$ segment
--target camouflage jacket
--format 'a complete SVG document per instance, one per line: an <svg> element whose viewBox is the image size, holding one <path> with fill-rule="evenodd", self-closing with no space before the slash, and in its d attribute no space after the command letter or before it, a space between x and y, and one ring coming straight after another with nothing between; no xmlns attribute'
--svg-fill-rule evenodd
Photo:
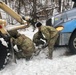
<svg viewBox="0 0 76 75"><path fill-rule="evenodd" d="M57 35L58 33L58 32L54 27L50 26L41 26L41 30L40 30L47 40L49 43L50 39L51 39Z"/></svg>
<svg viewBox="0 0 76 75"><path fill-rule="evenodd" d="M14 45L15 43L18 47L18 49L21 49L24 53L33 52L35 51L35 47L33 41L29 38L26 36L22 34L16 39L13 38Z"/></svg>

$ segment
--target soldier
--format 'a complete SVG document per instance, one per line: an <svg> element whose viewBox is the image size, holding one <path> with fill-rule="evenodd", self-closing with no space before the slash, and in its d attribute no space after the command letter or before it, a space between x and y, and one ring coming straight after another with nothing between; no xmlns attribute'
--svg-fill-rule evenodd
<svg viewBox="0 0 76 75"><path fill-rule="evenodd" d="M12 31L9 31L9 34L13 37L12 40L13 38L13 43L16 44L19 50L19 51L15 53L17 57L18 58L26 58L26 60L29 60L32 55L35 51L35 47L34 44L31 39L26 36L23 34L18 33L18 31L16 30Z"/></svg>
<svg viewBox="0 0 76 75"><path fill-rule="evenodd" d="M38 32L39 32L43 33L41 34L44 35L45 39L47 40L49 52L48 58L52 59L53 49L53 48L58 36L58 31L54 28L50 26L41 26L43 25L39 22L37 23L36 24L37 29L38 27ZM35 41L35 38L34 39Z"/></svg>

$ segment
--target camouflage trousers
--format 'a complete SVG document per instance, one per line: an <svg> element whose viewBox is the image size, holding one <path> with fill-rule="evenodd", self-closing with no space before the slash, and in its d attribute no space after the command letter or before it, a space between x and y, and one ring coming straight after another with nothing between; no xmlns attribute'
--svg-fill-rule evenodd
<svg viewBox="0 0 76 75"><path fill-rule="evenodd" d="M51 39L50 40L48 43L48 51L49 49L48 53L48 55L49 53L48 58L52 59L54 47L56 41L58 37L58 33L56 36Z"/></svg>
<svg viewBox="0 0 76 75"><path fill-rule="evenodd" d="M22 51L18 52L15 53L15 54L18 59L22 58L26 58L24 59L29 60L31 58L32 54L33 53L28 53L26 54Z"/></svg>

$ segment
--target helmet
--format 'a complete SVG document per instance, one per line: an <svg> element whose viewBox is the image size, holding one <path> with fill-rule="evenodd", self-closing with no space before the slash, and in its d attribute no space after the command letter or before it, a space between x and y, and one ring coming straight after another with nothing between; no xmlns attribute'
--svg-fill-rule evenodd
<svg viewBox="0 0 76 75"><path fill-rule="evenodd" d="M16 37L18 33L18 31L17 30L11 30L7 32L11 35L9 36Z"/></svg>
<svg viewBox="0 0 76 75"><path fill-rule="evenodd" d="M36 27L40 27L42 24L39 22L38 21L35 25Z"/></svg>
<svg viewBox="0 0 76 75"><path fill-rule="evenodd" d="M6 21L2 19L0 19L0 24L6 26Z"/></svg>

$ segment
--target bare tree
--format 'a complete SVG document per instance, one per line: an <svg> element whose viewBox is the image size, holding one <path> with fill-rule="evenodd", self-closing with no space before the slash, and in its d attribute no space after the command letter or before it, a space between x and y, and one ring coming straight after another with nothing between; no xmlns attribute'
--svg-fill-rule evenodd
<svg viewBox="0 0 76 75"><path fill-rule="evenodd" d="M14 10L19 14L23 16L25 16L30 15L36 22L38 17L40 18L38 19L47 19L48 17L53 15L53 12L55 8L59 13L62 12L63 9L63 11L68 10L68 5L70 8L69 2L73 0L44 0L45 1L43 5L43 0L2 0L8 5L8 4L11 5L11 2L15 2L14 3L12 6L13 10Z"/></svg>

